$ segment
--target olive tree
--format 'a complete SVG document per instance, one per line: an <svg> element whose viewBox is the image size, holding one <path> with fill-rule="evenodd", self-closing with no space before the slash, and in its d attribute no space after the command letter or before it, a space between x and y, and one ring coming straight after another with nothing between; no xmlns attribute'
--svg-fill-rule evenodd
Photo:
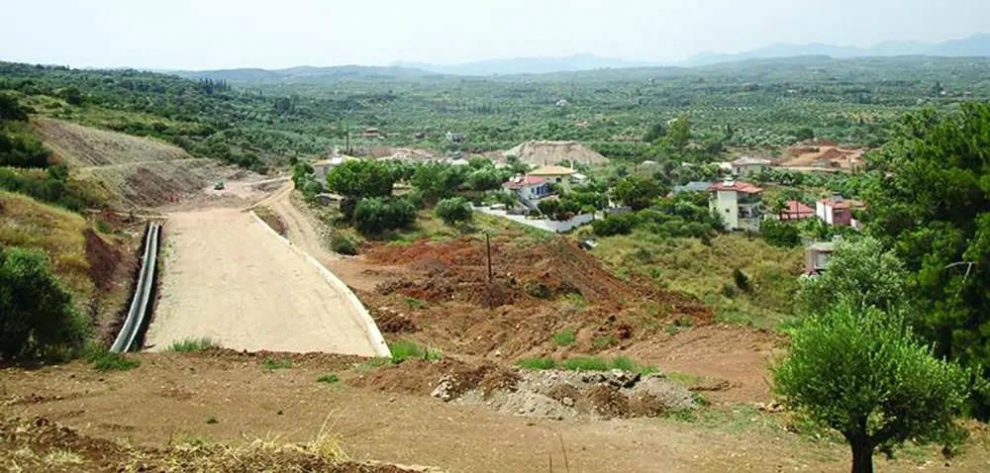
<svg viewBox="0 0 990 473"><path fill-rule="evenodd" d="M0 248L0 357L10 359L39 355L67 355L81 347L85 339L87 327L85 318L78 313L73 304L71 295L63 286L54 274L46 256L41 252L16 248Z"/></svg>
<svg viewBox="0 0 990 473"><path fill-rule="evenodd" d="M829 261L827 270L821 275L802 280L799 301L802 308L809 313L824 311L837 304L845 302L857 308L874 307L887 311L907 305L909 297L906 287L908 276L902 263L892 251L886 250L878 240L868 237L863 237L852 240L845 240L837 244Z"/></svg>
<svg viewBox="0 0 990 473"><path fill-rule="evenodd" d="M452 197L454 198L443 199L436 205L435 210L436 215L449 225L452 225L456 223L471 220L473 214L473 210L470 203L464 197Z"/></svg>
<svg viewBox="0 0 990 473"><path fill-rule="evenodd" d="M945 439L956 427L953 420L965 402L967 387L967 373L955 364L935 358L931 349L916 338L900 316L873 308L858 309L848 304L840 304L823 313L810 316L793 333L789 354L772 367L774 391L786 405L819 424L836 430L842 434L852 449L852 473L873 472L872 457L876 449L890 449L909 439L918 442Z"/></svg>

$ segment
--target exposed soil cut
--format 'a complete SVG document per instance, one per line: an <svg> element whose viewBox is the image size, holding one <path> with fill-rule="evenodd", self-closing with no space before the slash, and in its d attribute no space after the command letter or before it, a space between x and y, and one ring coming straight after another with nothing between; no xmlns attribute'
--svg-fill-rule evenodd
<svg viewBox="0 0 990 473"><path fill-rule="evenodd" d="M596 164L603 164L608 162L607 158L582 144L574 141L530 141L521 144L505 152L506 157L514 156L523 162L535 166L554 165L566 160L573 160L579 163L591 165Z"/></svg>
<svg viewBox="0 0 990 473"><path fill-rule="evenodd" d="M593 257L564 238L553 238L539 245L523 246L507 236L493 241L493 281L488 280L485 244L477 239L464 237L448 242L419 241L406 246L376 245L365 250L365 264L404 268L401 273L378 284L375 291L364 291L359 294L388 333L417 333L416 337L450 351L472 355L514 357L554 349L551 340L554 333L567 328L580 333L573 349L592 353L607 347L596 339L613 341L617 344L649 338L656 333L643 327L647 324L656 327L670 320L688 318L697 327L712 321L711 311L691 298L655 288L635 280L618 280Z"/></svg>

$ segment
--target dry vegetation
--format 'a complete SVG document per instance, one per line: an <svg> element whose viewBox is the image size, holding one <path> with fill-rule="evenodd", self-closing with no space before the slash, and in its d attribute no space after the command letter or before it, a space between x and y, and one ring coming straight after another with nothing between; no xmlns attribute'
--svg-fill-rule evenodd
<svg viewBox="0 0 990 473"><path fill-rule="evenodd" d="M603 238L593 253L622 278L645 277L652 279L657 285L694 296L715 310L718 320L747 324L760 328L773 328L791 318L793 298L803 266L803 254L801 249L783 249L769 245L763 239L731 234L717 236L707 245L696 239L658 237L645 232L636 232L630 235ZM733 273L740 271L748 282L741 287Z"/></svg>
<svg viewBox="0 0 990 473"><path fill-rule="evenodd" d="M110 213L92 217L105 230L115 232L111 234L98 232L79 214L39 202L22 195L0 191L0 245L40 250L48 255L57 274L74 295L76 305L91 317L95 326L95 336L106 339L118 322L117 315L128 299L131 272L135 263L133 252L139 238L125 231L126 227Z"/></svg>

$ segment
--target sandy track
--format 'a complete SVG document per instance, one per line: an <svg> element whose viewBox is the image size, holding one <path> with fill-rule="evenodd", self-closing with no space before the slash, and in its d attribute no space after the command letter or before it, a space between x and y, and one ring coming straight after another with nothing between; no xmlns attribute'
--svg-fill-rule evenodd
<svg viewBox="0 0 990 473"><path fill-rule="evenodd" d="M205 337L213 339L225 347L252 351L327 352L373 356L375 351L357 311L319 272L305 257L288 246L249 213L234 208L170 214L165 229L164 268L160 291L161 296L144 344L152 351L166 349L173 341Z"/></svg>

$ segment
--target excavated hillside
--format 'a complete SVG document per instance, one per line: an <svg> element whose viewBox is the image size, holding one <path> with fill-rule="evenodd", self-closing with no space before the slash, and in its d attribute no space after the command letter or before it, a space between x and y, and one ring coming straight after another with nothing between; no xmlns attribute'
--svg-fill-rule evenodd
<svg viewBox="0 0 990 473"><path fill-rule="evenodd" d="M181 148L152 139L92 128L69 122L48 118L39 118L35 120L35 127L45 146L53 151L55 160L68 166L74 178L91 183L110 197L112 206L117 208L154 207L177 203L202 191L216 182L234 178L245 172L222 165L214 160L193 157Z"/></svg>
<svg viewBox="0 0 990 473"><path fill-rule="evenodd" d="M570 348L585 352L597 352L615 346L623 346L652 337L659 328L676 320L690 320L691 325L705 325L712 321L711 311L694 299L634 280L623 281L605 269L595 258L564 238L553 238L534 244L521 244L516 236L506 236L492 241L493 277L489 283L485 242L475 238L465 237L443 242L420 240L409 245L378 245L366 252L367 261L378 266L403 268L397 275L379 284L376 290L361 294L383 330L399 337L421 338L448 351L483 356L497 354L509 357L545 354L554 350L553 335L563 330L576 332L576 343Z"/></svg>
<svg viewBox="0 0 990 473"><path fill-rule="evenodd" d="M566 160L588 165L604 164L609 161L606 157L576 141L527 141L503 153L507 157L516 157L521 161L534 166L554 165Z"/></svg>

